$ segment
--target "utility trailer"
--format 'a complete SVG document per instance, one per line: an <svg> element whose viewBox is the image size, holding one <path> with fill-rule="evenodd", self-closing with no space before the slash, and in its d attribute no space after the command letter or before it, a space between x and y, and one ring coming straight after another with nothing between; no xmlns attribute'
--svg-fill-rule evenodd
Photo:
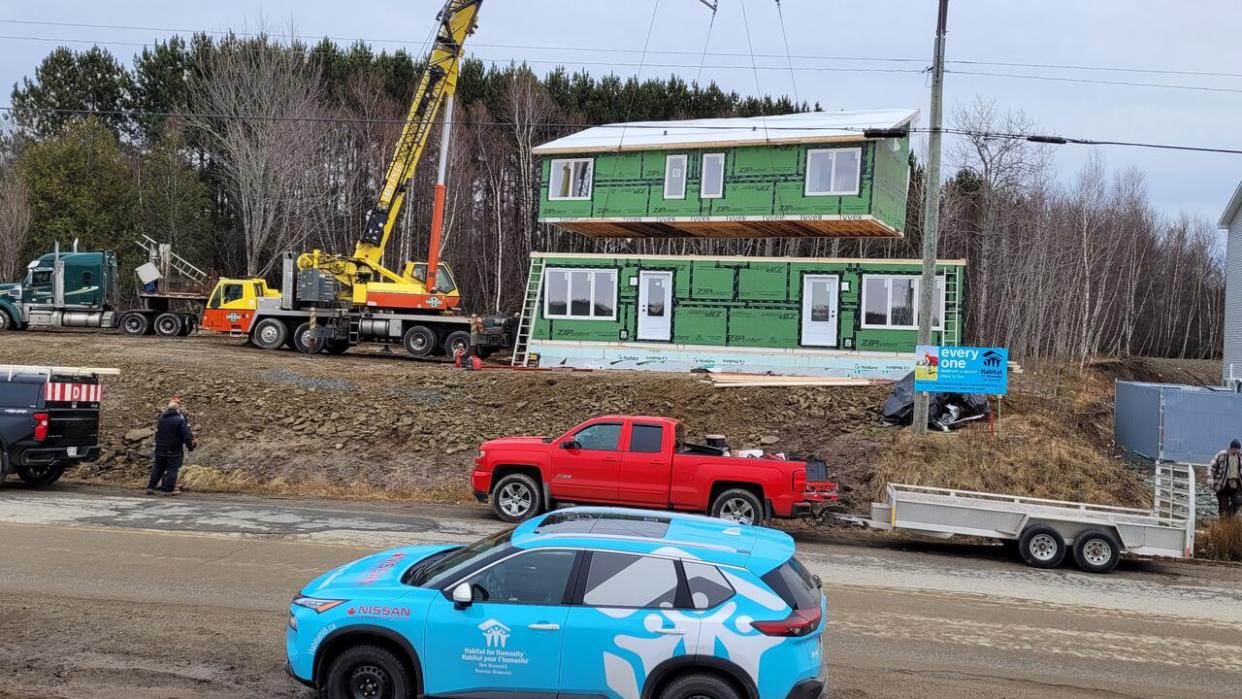
<svg viewBox="0 0 1242 699"><path fill-rule="evenodd" d="M1078 567L1086 572L1105 573L1115 568L1122 554L1185 558L1193 556L1195 528L1195 475L1192 465L1162 462L1155 465L1153 506L1150 510L1118 507L1001 494L902 484L888 484L886 501L871 503L871 518L865 522L870 527L888 530L908 530L944 539L956 535L986 537L1016 543L1021 556L1030 567L1055 568L1071 552Z"/></svg>

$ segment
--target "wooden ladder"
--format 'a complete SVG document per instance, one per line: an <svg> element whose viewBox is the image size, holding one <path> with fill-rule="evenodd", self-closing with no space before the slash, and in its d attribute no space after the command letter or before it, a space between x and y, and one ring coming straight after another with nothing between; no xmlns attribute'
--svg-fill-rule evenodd
<svg viewBox="0 0 1242 699"><path fill-rule="evenodd" d="M537 315L539 302L542 294L545 260L542 256L532 256L531 264L523 309L520 318L511 362L512 366L525 367L529 365L529 343L534 321Z"/></svg>

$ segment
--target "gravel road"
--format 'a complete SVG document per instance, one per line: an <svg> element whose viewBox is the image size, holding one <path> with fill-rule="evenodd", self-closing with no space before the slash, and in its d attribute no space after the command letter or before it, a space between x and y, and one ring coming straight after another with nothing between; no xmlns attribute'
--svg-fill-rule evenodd
<svg viewBox="0 0 1242 699"><path fill-rule="evenodd" d="M500 527L484 507L386 504L302 499L193 495L161 500L107 489L72 486L37 492L11 486L0 489L0 651L0 699L40 697L311 697L282 673L283 626L289 597L300 585L324 569L395 543L470 540ZM1174 562L1128 562L1112 576L1090 576L1073 570L1033 571L1008 560L995 547L913 542L908 540L797 529L800 556L826 583L831 615L826 641L833 697L863 698L910 697L1237 697L1242 675L1242 568Z"/></svg>

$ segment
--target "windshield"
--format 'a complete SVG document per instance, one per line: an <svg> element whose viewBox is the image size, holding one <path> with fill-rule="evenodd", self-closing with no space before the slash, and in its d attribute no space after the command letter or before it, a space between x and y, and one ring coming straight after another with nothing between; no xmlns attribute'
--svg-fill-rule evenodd
<svg viewBox="0 0 1242 699"><path fill-rule="evenodd" d="M409 582L414 585L429 588L438 588L452 581L483 559L493 557L509 548L513 529L509 528L463 547L454 550L428 565L419 569Z"/></svg>

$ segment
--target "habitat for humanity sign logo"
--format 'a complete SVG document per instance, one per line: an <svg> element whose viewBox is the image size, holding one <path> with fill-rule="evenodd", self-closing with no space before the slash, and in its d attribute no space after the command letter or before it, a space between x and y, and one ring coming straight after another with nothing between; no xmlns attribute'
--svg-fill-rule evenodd
<svg viewBox="0 0 1242 699"><path fill-rule="evenodd" d="M915 391L1003 395L1007 393L1008 352L1006 348L991 348L919 345L915 348Z"/></svg>
<svg viewBox="0 0 1242 699"><path fill-rule="evenodd" d="M478 626L485 638L488 648L505 648L506 644L511 632L509 627L495 619L489 619Z"/></svg>

